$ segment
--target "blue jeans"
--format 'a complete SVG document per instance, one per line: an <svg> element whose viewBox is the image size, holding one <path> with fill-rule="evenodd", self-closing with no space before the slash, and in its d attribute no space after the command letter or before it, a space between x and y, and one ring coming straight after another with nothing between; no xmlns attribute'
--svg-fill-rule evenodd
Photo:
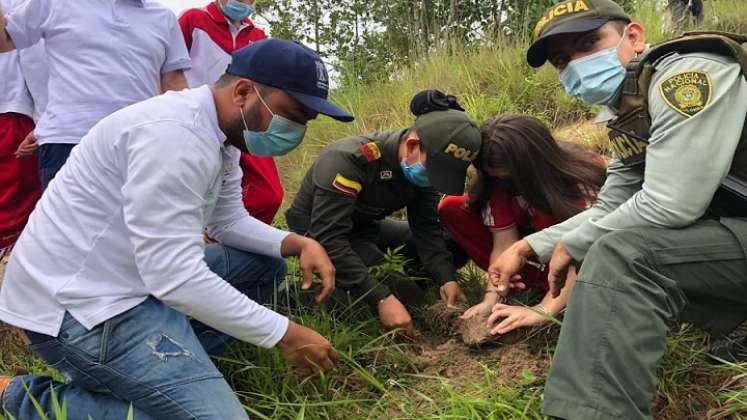
<svg viewBox="0 0 747 420"><path fill-rule="evenodd" d="M38 415L30 397L34 397L48 414L53 413L52 390L60 401L67 400L68 420L99 419L125 420L132 404L136 420L153 419L214 419L219 420L248 418L241 404L228 384L207 355L224 351L230 337L194 320L190 320L183 314L171 308L150 296L146 301L88 331L67 312L58 338L27 332L34 351L65 378L65 383L55 382L49 377L27 375L15 378L8 386L3 396L2 407L18 420L37 419ZM212 270L256 302L268 302L287 272L284 260L252 254L219 245L208 245L204 259Z"/></svg>
<svg viewBox="0 0 747 420"><path fill-rule="evenodd" d="M76 144L53 144L44 144L39 147L39 173L42 186L42 189L45 190L50 182L65 163Z"/></svg>

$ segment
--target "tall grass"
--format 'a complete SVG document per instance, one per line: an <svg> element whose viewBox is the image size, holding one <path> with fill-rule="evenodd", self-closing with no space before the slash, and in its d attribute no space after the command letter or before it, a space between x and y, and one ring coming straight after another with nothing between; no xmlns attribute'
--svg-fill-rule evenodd
<svg viewBox="0 0 747 420"><path fill-rule="evenodd" d="M520 382L508 382L498 374L495 365L485 364L483 376L466 382L423 372L414 357L419 346L395 342L390 335L382 332L369 311L349 308L338 311L301 311L294 314L295 319L328 337L341 354L340 367L318 378L299 378L290 373L285 362L276 351L238 344L232 352L215 360L252 417L262 419L541 419L540 408L544 378L527 372ZM288 199L292 198L306 170L322 148L336 139L365 132L408 127L413 119L408 108L410 97L421 89L436 88L456 94L467 111L479 122L503 112L531 113L554 127L558 137L600 149L606 147L604 130L585 122L595 111L565 96L554 69L546 67L536 70L526 66L524 56L528 41L499 38L480 47L468 50L455 45L400 70L391 80L332 92L332 100L356 114L356 122L344 125L323 117L312 123L303 145L297 150L278 161ZM656 408L657 418L676 420L695 418L747 418L747 365L712 366L705 351L708 338L688 327L673 332L668 341L669 349L657 372L660 380ZM747 8L744 0L718 0L718 24L707 17L702 27L747 33ZM646 26L650 40L655 43L669 36L662 27L662 15L651 0L640 0L635 18ZM34 373L49 373L49 369L37 359L5 357L0 357L0 371L12 373L13 366L21 365ZM464 288L472 295L478 296L482 287L480 270L466 270ZM49 419L65 420L61 402L59 413L49 413ZM552 344L541 350L548 358L552 352Z"/></svg>
<svg viewBox="0 0 747 420"><path fill-rule="evenodd" d="M355 122L344 124L322 117L311 123L302 147L278 160L282 180L286 188L287 199L292 199L306 170L322 148L333 141L353 135L374 131L405 128L412 124L413 118L409 110L409 101L414 94L423 89L436 88L456 95L466 110L476 121L481 122L499 113L518 112L530 114L537 117L556 128L587 119L594 113L592 109L568 97L560 84L555 70L546 65L538 70L526 65L525 55L529 40L509 38L501 36L478 47L467 49L457 45L450 45L426 58L400 70L389 80L366 85L353 86L333 92L331 99L357 116ZM718 22L713 22L711 6L706 0L706 18L700 26L686 29L713 29L747 34L747 2L743 0L718 0ZM663 15L655 0L639 0L633 20L643 23L647 31L647 39L654 44L674 35L665 30ZM578 136L588 145L601 150L606 147L604 136L578 132Z"/></svg>

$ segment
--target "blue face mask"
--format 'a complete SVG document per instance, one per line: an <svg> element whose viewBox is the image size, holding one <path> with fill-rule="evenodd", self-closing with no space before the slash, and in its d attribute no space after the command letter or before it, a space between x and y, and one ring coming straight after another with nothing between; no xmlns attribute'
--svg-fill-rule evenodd
<svg viewBox="0 0 747 420"><path fill-rule="evenodd" d="M272 119L266 130L262 132L256 132L249 130L244 117L243 109L241 109L241 117L245 128L243 134L247 149L253 156L279 156L287 153L298 146L303 139L306 131L306 125L298 123L276 114L269 108L255 87L259 99L262 103L272 115Z"/></svg>
<svg viewBox="0 0 747 420"><path fill-rule="evenodd" d="M427 174L425 166L419 161L412 165L407 165L406 160L402 159L400 163L403 173L406 179L411 183L419 187L427 187L431 186L431 184Z"/></svg>
<svg viewBox="0 0 747 420"><path fill-rule="evenodd" d="M255 11L255 4L245 4L237 0L228 0L226 4L222 6L222 11L225 16L234 21L242 21L247 18L251 16Z"/></svg>
<svg viewBox="0 0 747 420"><path fill-rule="evenodd" d="M618 49L624 38L624 34L617 46L571 61L560 74L560 79L568 95L581 99L585 103L592 104L605 105L609 103L615 95L623 81L625 74L625 69L619 60Z"/></svg>

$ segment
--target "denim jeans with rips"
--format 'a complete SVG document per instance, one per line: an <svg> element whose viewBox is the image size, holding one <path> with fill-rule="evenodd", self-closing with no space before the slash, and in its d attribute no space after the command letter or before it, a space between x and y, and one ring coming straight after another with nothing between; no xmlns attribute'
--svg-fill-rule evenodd
<svg viewBox="0 0 747 420"><path fill-rule="evenodd" d="M231 388L208 356L223 352L231 338L172 309L152 296L141 304L88 331L67 312L59 336L53 337L27 332L35 352L64 377L65 383L56 382L50 377L29 375L16 377L7 387L1 403L4 410L18 420L39 419L33 400L38 401L46 415L54 412L54 395L61 402L66 400L69 420L88 419L125 420L131 407L136 420L201 419L247 419L247 414ZM206 248L205 260L213 271L255 301L265 303L272 299L275 289L285 277L286 267L284 260L253 254L215 244Z"/></svg>

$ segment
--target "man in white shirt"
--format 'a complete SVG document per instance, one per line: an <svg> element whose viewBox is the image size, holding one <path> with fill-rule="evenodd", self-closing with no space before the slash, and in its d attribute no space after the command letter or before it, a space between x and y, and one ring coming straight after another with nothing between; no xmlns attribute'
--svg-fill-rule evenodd
<svg viewBox="0 0 747 420"><path fill-rule="evenodd" d="M78 0L27 0L13 2L12 6L0 11L0 52L31 47L40 40L44 39L49 63L49 103L35 130L35 136L40 146L39 166L42 183L45 188L66 160L71 150L97 121L119 109L169 90L178 90L188 87L182 71L190 67L190 60L174 12L156 2L145 0L84 1Z"/></svg>
<svg viewBox="0 0 747 420"><path fill-rule="evenodd" d="M36 155L35 151L22 157L16 154L17 148L33 130L37 111L43 107L42 98L35 97L30 85L37 79L32 79L24 64L33 67L41 64L46 60L36 47L28 50L29 54L22 55L15 51L0 55L0 257L8 254L24 227L29 216L41 194ZM0 9L10 5L10 0L0 0Z"/></svg>
<svg viewBox="0 0 747 420"><path fill-rule="evenodd" d="M131 403L139 419L226 419L247 418L242 406L207 355L222 349L228 336L264 347L276 347L289 362L303 369L331 369L338 353L324 337L254 302L267 300L286 273L282 257L297 255L304 275L304 288L309 288L315 272L323 282L316 301L323 302L334 290L334 268L322 247L314 240L275 229L249 216L241 201L239 151L258 147L274 155L286 153L302 142L307 122L321 113L346 122L354 118L327 101L327 70L317 54L302 45L288 41L266 39L236 52L226 74L213 86L173 92L135 104L104 118L86 135L39 202L15 248L0 295L0 320L25 329L35 352L63 375L69 383L57 384L47 377L29 376L0 380L0 387L9 381L0 402L16 418L33 418L32 396L44 404L51 404L50 391L67 400L69 412L81 418L124 418ZM204 246L204 229L222 245Z"/></svg>

